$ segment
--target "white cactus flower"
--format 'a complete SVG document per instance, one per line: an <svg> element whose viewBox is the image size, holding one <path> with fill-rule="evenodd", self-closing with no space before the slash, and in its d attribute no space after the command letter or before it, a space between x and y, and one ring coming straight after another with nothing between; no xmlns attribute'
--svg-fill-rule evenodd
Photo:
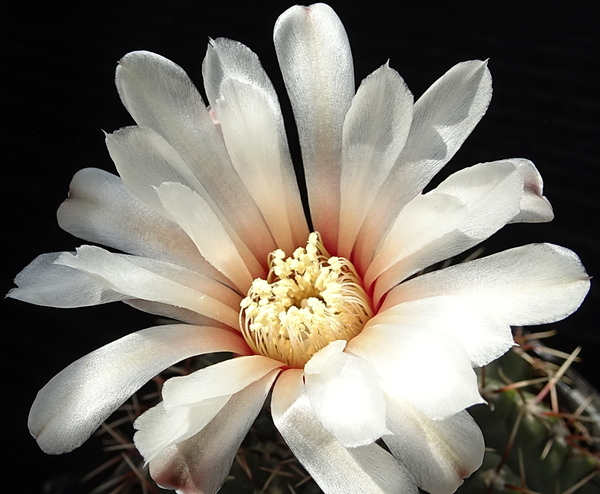
<svg viewBox="0 0 600 494"><path fill-rule="evenodd" d="M416 493L417 487L434 494L452 493L481 464L484 450L482 434L465 409L482 401L474 369L502 356L513 344L510 326L546 323L562 319L578 308L589 288L589 279L575 253L551 244L528 245L424 274L422 270L475 246L510 222L550 222L554 213L542 193L542 180L533 163L519 158L479 164L453 174L428 193L422 190L455 153L486 111L491 97L491 78L485 61L467 61L452 67L416 102L398 73L385 64L366 78L355 92L351 52L344 28L330 6L291 7L277 21L274 34L276 50L298 129L311 218L305 216L275 91L255 53L229 38L210 41L202 70L210 110L184 71L166 58L147 52L133 52L122 58L115 76L120 97L137 124L107 135L106 143L120 176L89 168L75 174L68 199L58 210L59 226L76 236L124 252L114 253L97 246L40 256L18 275L10 297L45 306L76 307L123 301L142 310L181 321L132 333L78 360L52 379L37 395L28 423L42 450L56 455L79 447L102 422L149 379L184 358L214 352L233 352L233 358L164 383L161 403L137 418L135 441L157 483L186 494L214 493L222 486L239 445L272 389L271 409L275 425L300 462L327 494Z"/></svg>

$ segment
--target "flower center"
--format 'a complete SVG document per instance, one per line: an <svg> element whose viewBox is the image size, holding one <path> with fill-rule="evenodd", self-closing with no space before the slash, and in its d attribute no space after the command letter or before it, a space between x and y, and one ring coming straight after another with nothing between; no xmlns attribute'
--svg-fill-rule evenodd
<svg viewBox="0 0 600 494"><path fill-rule="evenodd" d="M326 250L318 233L310 233L306 248L297 248L291 257L285 258L285 254L280 248L269 255L269 272L266 280L258 278L253 281L247 296L241 301L240 325L243 336L250 347L257 353L283 362L291 367L302 368L315 352L336 340L349 340L359 334L365 324L372 316L370 300L362 287L360 279L352 263L343 257L331 257Z"/></svg>

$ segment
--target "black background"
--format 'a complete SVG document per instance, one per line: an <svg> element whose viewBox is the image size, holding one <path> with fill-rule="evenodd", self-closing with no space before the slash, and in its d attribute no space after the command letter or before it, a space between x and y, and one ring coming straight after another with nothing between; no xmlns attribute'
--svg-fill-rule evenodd
<svg viewBox="0 0 600 494"><path fill-rule="evenodd" d="M535 161L545 180L545 192L555 208L556 220L546 225L510 225L485 243L489 252L531 242L550 241L577 251L591 275L600 273L598 239L599 196L598 153L599 122L598 75L600 4L595 1L491 1L441 2L421 1L402 4L376 0L358 4L331 2L347 28L354 55L357 82L389 59L417 97L453 64L464 60L489 58L495 88L490 110L451 163L441 172L441 176L474 163L509 157L525 157ZM1 35L3 95L2 218L2 292L9 291L15 274L40 253L75 249L81 242L58 229L54 211L66 196L71 176L79 169L91 166L114 171L101 134L133 123L121 105L113 83L114 68L121 55L140 48L160 53L181 65L201 88L201 64L208 37L229 37L247 44L258 54L278 89L288 124L291 120L271 40L274 21L291 2L120 2L55 2L11 4L4 8ZM41 453L26 429L27 413L38 389L73 360L124 334L153 324L153 319L121 304L91 308L67 310L42 308L7 299L2 302L3 354L3 442L10 461L3 460L2 492L40 493L45 479L71 469L86 452L51 458ZM582 344L584 361L576 367L591 381L600 386L596 365L600 349L600 332L597 326L598 289L594 287L581 309L566 321L543 328L559 330L554 344L568 352Z"/></svg>

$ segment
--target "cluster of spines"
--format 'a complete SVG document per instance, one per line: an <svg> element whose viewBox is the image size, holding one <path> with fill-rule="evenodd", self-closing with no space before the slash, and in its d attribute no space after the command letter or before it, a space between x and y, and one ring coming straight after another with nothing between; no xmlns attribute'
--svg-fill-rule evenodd
<svg viewBox="0 0 600 494"><path fill-rule="evenodd" d="M600 399L594 390L586 387L583 395L580 390L580 377L569 368L580 352L580 347L569 355L546 347L539 341L551 333L525 334L518 330L515 339L519 345L498 360L482 369L480 373L481 393L490 405L474 407L471 412L484 432L487 448L483 466L457 491L461 494L506 494L518 492L529 494L600 494L600 457L597 446L599 438L594 436L599 428L597 410Z"/></svg>

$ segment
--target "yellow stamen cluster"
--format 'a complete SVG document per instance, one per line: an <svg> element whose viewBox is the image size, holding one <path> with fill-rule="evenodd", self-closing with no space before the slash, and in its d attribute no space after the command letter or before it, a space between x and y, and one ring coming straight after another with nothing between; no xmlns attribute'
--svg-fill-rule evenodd
<svg viewBox="0 0 600 494"><path fill-rule="evenodd" d="M317 233L311 233L306 248L297 248L291 257L285 258L285 253L279 249L269 255L269 272L266 280L258 278L252 284L247 297L241 301L240 324L242 333L248 344L255 352L283 362L291 367L302 368L312 355L331 342L337 340L349 340L359 334L365 324L372 316L370 301L351 262L342 257L330 257Z"/></svg>

